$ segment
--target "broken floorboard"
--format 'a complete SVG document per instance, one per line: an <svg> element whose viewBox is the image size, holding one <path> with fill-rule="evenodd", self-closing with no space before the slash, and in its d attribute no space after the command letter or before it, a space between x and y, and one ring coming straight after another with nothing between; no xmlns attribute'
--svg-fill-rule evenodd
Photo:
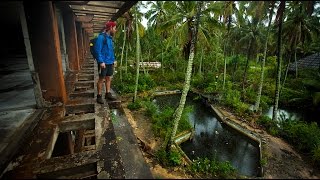
<svg viewBox="0 0 320 180"><path fill-rule="evenodd" d="M61 117L64 115L63 108L59 107L52 108L49 114L46 114L47 117L41 120L32 135L29 142L22 148L16 159L15 163L19 165L6 173L3 178L19 178L73 178L81 178L93 176L99 178L125 178L125 173L122 160L119 151L113 126L103 106L99 106L97 113L90 118L95 118L96 145L96 149L72 154L70 153L55 157L51 157L57 143L54 139L58 140L60 130L59 126L65 122L65 125L61 126L62 127L66 126L68 119L77 119L78 123L82 120L85 121L88 115L76 115L69 117ZM78 127L72 127L74 130ZM75 126L77 122L72 125ZM68 150L67 146L64 147Z"/></svg>
<svg viewBox="0 0 320 180"><path fill-rule="evenodd" d="M65 107L53 107L48 109L24 145L20 148L19 152L11 162L2 178L16 179L43 178L98 178L102 179L113 178L120 179L127 178L153 178L149 167L146 163L137 145L137 141L129 126L115 130L114 126L111 120L110 107L120 108L121 101L116 101L108 102L102 105L96 103L96 91L97 65L85 74L94 74L94 80L77 78L84 70L66 76L71 78L66 80L69 98L76 93L84 93L93 92L95 96L78 95L72 98L71 97ZM116 137L115 131L123 134L125 138L120 143ZM93 62L87 65L93 66Z"/></svg>

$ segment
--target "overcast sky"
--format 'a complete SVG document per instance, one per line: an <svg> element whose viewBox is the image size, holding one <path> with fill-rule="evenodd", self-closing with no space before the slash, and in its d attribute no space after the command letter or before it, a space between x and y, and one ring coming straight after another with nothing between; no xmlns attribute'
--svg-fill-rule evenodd
<svg viewBox="0 0 320 180"><path fill-rule="evenodd" d="M142 23L142 26L143 24L146 29L147 27L147 19L143 17L142 19L143 19L141 23ZM140 9L142 13L146 13L148 10L149 9L145 8L143 7L144 6L140 7ZM146 4L147 1L142 1L143 4Z"/></svg>

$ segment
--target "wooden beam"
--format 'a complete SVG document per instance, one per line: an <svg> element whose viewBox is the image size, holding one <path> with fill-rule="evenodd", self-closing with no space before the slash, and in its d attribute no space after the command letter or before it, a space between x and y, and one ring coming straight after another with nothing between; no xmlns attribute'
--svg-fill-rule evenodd
<svg viewBox="0 0 320 180"><path fill-rule="evenodd" d="M97 15L101 15L108 16L113 15L116 13L104 12L91 11L85 10L73 10L73 12L78 13L88 14Z"/></svg>
<svg viewBox="0 0 320 180"><path fill-rule="evenodd" d="M106 15L102 15L94 14L94 19L97 18L107 18L110 17Z"/></svg>
<svg viewBox="0 0 320 180"><path fill-rule="evenodd" d="M62 1L58 3L64 3L70 5L84 5L88 4L89 1Z"/></svg>
<svg viewBox="0 0 320 180"><path fill-rule="evenodd" d="M89 1L87 5L96 6L102 7L113 8L117 8L121 7L124 3L125 2L117 1Z"/></svg>
<svg viewBox="0 0 320 180"><path fill-rule="evenodd" d="M89 22L93 19L93 15L92 14L88 14L84 16L78 16L76 17L76 21L81 22Z"/></svg>
<svg viewBox="0 0 320 180"><path fill-rule="evenodd" d="M82 28L92 28L94 24L92 22L86 23L88 22L83 22L82 24Z"/></svg>
<svg viewBox="0 0 320 180"><path fill-rule="evenodd" d="M105 22L109 19L111 18L95 18L90 22L97 22L101 21Z"/></svg>
<svg viewBox="0 0 320 180"><path fill-rule="evenodd" d="M96 12L105 12L116 13L118 8L105 8L93 6L83 5L82 6L76 5L70 5L72 9L77 10L84 10Z"/></svg>
<svg viewBox="0 0 320 180"><path fill-rule="evenodd" d="M126 1L123 5L111 19L113 21L115 21L126 12L139 1Z"/></svg>

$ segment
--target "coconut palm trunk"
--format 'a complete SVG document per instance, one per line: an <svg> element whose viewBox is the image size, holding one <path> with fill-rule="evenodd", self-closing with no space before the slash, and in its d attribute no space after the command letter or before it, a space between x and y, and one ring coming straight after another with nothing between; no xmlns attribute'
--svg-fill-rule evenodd
<svg viewBox="0 0 320 180"><path fill-rule="evenodd" d="M174 126L170 136L167 142L165 142L165 146L167 150L170 150L170 148L173 143L181 117L185 104L187 95L190 87L190 82L192 71L192 67L194 56L194 52L196 41L197 32L198 32L199 23L201 8L203 2L201 1L197 1L197 8L196 21L195 19L196 25L193 27L192 32L191 42L189 58L188 62L186 75L185 77L185 81L180 101L179 105L174 114Z"/></svg>
<svg viewBox="0 0 320 180"><path fill-rule="evenodd" d="M202 64L203 60L202 62L203 58L204 51L202 48L200 61L198 74L201 75L202 73Z"/></svg>
<svg viewBox="0 0 320 180"><path fill-rule="evenodd" d="M140 53L140 40L138 28L138 24L137 13L135 13L135 17L136 33L137 38L136 43L136 75L135 84L134 97L133 102L136 102L137 96L137 92L139 76L139 69Z"/></svg>
<svg viewBox="0 0 320 180"><path fill-rule="evenodd" d="M256 110L254 111L258 111L260 103L262 90L263 86L264 76L264 71L265 63L267 55L267 47L269 36L271 24L273 14L274 4L273 2L270 10L269 17L268 27L267 31L266 40L264 48L264 53L262 63L261 73L260 80L260 82L257 97L254 109Z"/></svg>
<svg viewBox="0 0 320 180"><path fill-rule="evenodd" d="M164 67L163 54L163 48L161 48L161 65L162 75L164 75Z"/></svg>
<svg viewBox="0 0 320 180"><path fill-rule="evenodd" d="M225 40L223 53L224 55L224 66L223 81L223 89L222 87L223 91L225 88L226 74L226 52L225 52L227 40L226 42ZM216 66L217 68L217 65Z"/></svg>
<svg viewBox="0 0 320 180"><path fill-rule="evenodd" d="M125 64L125 73L127 76L128 66L128 61L127 57L128 53L128 42L126 45L126 52L125 61L126 59Z"/></svg>
<svg viewBox="0 0 320 180"><path fill-rule="evenodd" d="M247 56L247 58L244 72L242 84L242 90L244 93L245 89L245 86L247 73L249 64L249 61L252 43L252 39L250 39L248 47ZM245 94L243 93L242 93L243 95Z"/></svg>
<svg viewBox="0 0 320 180"><path fill-rule="evenodd" d="M278 104L280 93L279 94L280 88L281 68L281 56L282 36L281 38L282 32L282 28L283 14L285 10L285 1L281 1L279 9L279 14L278 27L279 31L278 35L277 54L277 74L276 85L274 103L272 120L275 121L278 119L278 113L277 115L278 108Z"/></svg>
<svg viewBox="0 0 320 180"><path fill-rule="evenodd" d="M124 37L122 49L120 63L120 80L122 83L122 73L123 69L122 71L123 67L123 59L125 46L126 40L126 26L124 23Z"/></svg>
<svg viewBox="0 0 320 180"><path fill-rule="evenodd" d="M286 67L284 78L283 83L282 81L282 85L280 89L280 96L282 91L282 90L285 84L289 68L289 66L291 62L291 58L289 58L289 61ZM297 36L295 36L294 45L294 56L295 66L296 64L296 46ZM297 77L297 68L296 70L296 79Z"/></svg>

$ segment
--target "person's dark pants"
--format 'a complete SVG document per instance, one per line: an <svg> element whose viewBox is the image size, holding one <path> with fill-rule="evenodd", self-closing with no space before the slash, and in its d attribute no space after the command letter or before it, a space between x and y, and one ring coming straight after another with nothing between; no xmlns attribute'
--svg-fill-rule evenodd
<svg viewBox="0 0 320 180"><path fill-rule="evenodd" d="M101 69L100 65L98 65L99 77L102 78L106 77L107 76L112 76L114 71L113 64L106 64L106 67L103 69Z"/></svg>

